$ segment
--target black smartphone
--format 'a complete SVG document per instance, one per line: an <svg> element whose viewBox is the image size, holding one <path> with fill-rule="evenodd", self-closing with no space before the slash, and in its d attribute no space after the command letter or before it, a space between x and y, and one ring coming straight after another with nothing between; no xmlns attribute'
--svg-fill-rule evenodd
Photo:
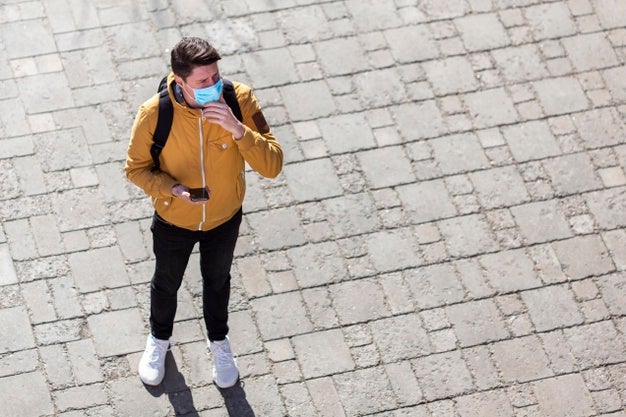
<svg viewBox="0 0 626 417"><path fill-rule="evenodd" d="M205 201L209 200L209 194L206 188L192 188L188 190L190 194L190 200L196 202L201 201Z"/></svg>

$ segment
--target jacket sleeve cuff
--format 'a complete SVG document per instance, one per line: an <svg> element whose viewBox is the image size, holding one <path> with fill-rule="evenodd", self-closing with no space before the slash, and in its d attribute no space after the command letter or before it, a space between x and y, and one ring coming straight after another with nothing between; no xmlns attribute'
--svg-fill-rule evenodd
<svg viewBox="0 0 626 417"><path fill-rule="evenodd" d="M243 135L240 139L234 139L234 140L238 147L241 151L245 151L251 148L256 142L254 132L248 127L244 125L245 131Z"/></svg>
<svg viewBox="0 0 626 417"><path fill-rule="evenodd" d="M161 193L166 196L173 197L172 190L173 186L177 184L177 181L172 178L168 176L168 177L163 179L160 189Z"/></svg>

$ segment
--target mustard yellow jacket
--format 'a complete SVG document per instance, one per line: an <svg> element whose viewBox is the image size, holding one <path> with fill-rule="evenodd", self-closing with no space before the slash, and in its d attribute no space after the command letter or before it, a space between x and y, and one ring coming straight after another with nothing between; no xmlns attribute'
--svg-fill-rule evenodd
<svg viewBox="0 0 626 417"><path fill-rule="evenodd" d="M235 141L231 133L216 124L201 119L201 110L176 101L170 87L169 92L174 108L174 115L170 135L160 157L160 170L150 172L153 163L150 151L158 117L158 93L141 105L135 119L127 152L125 171L128 178L150 196L156 212L165 220L179 227L191 230L210 230L229 220L241 208L245 193L245 163L260 174L270 178L276 177L282 169L283 155L281 147L266 124L257 100L248 86L234 81L235 90L242 113L245 132L241 140ZM192 205L173 196L171 190L177 182L190 188L202 188L203 173L211 195L206 205ZM173 82L173 73L168 76L168 86Z"/></svg>

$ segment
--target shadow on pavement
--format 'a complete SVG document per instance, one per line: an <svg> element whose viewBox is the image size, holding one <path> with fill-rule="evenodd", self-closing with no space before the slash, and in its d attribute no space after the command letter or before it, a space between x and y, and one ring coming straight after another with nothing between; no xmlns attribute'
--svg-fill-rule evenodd
<svg viewBox="0 0 626 417"><path fill-rule="evenodd" d="M168 352L166 357L165 366L165 376L161 384L157 386L149 386L144 384L145 389L153 396L156 397L166 394L177 416L194 417L200 417L193 402L192 392L186 383L184 377L179 371L175 360L171 352Z"/></svg>
<svg viewBox="0 0 626 417"><path fill-rule="evenodd" d="M144 384L145 389L154 397L159 397L166 394L175 412L176 416L193 417L200 417L195 407L192 394L190 389L186 383L183 375L179 371L175 360L171 352L168 352L166 357L165 366L165 376L161 384L157 386L149 386ZM224 400L227 411L231 417L255 417L255 414L247 400L245 392L243 388L244 384L239 380L236 385L230 388L223 389L216 386Z"/></svg>
<svg viewBox="0 0 626 417"><path fill-rule="evenodd" d="M220 392L224 400L229 416L234 417L255 417L255 414L247 400L245 392L243 388L244 384L239 380L233 387L224 389L216 387Z"/></svg>

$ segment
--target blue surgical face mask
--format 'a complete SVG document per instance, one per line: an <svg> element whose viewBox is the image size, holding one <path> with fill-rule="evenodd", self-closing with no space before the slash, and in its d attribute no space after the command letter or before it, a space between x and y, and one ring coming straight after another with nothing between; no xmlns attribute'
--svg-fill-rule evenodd
<svg viewBox="0 0 626 417"><path fill-rule="evenodd" d="M194 94L194 99L200 106L204 106L206 103L219 101L222 93L223 85L223 80L220 78L218 82L208 87L196 89L192 89Z"/></svg>

